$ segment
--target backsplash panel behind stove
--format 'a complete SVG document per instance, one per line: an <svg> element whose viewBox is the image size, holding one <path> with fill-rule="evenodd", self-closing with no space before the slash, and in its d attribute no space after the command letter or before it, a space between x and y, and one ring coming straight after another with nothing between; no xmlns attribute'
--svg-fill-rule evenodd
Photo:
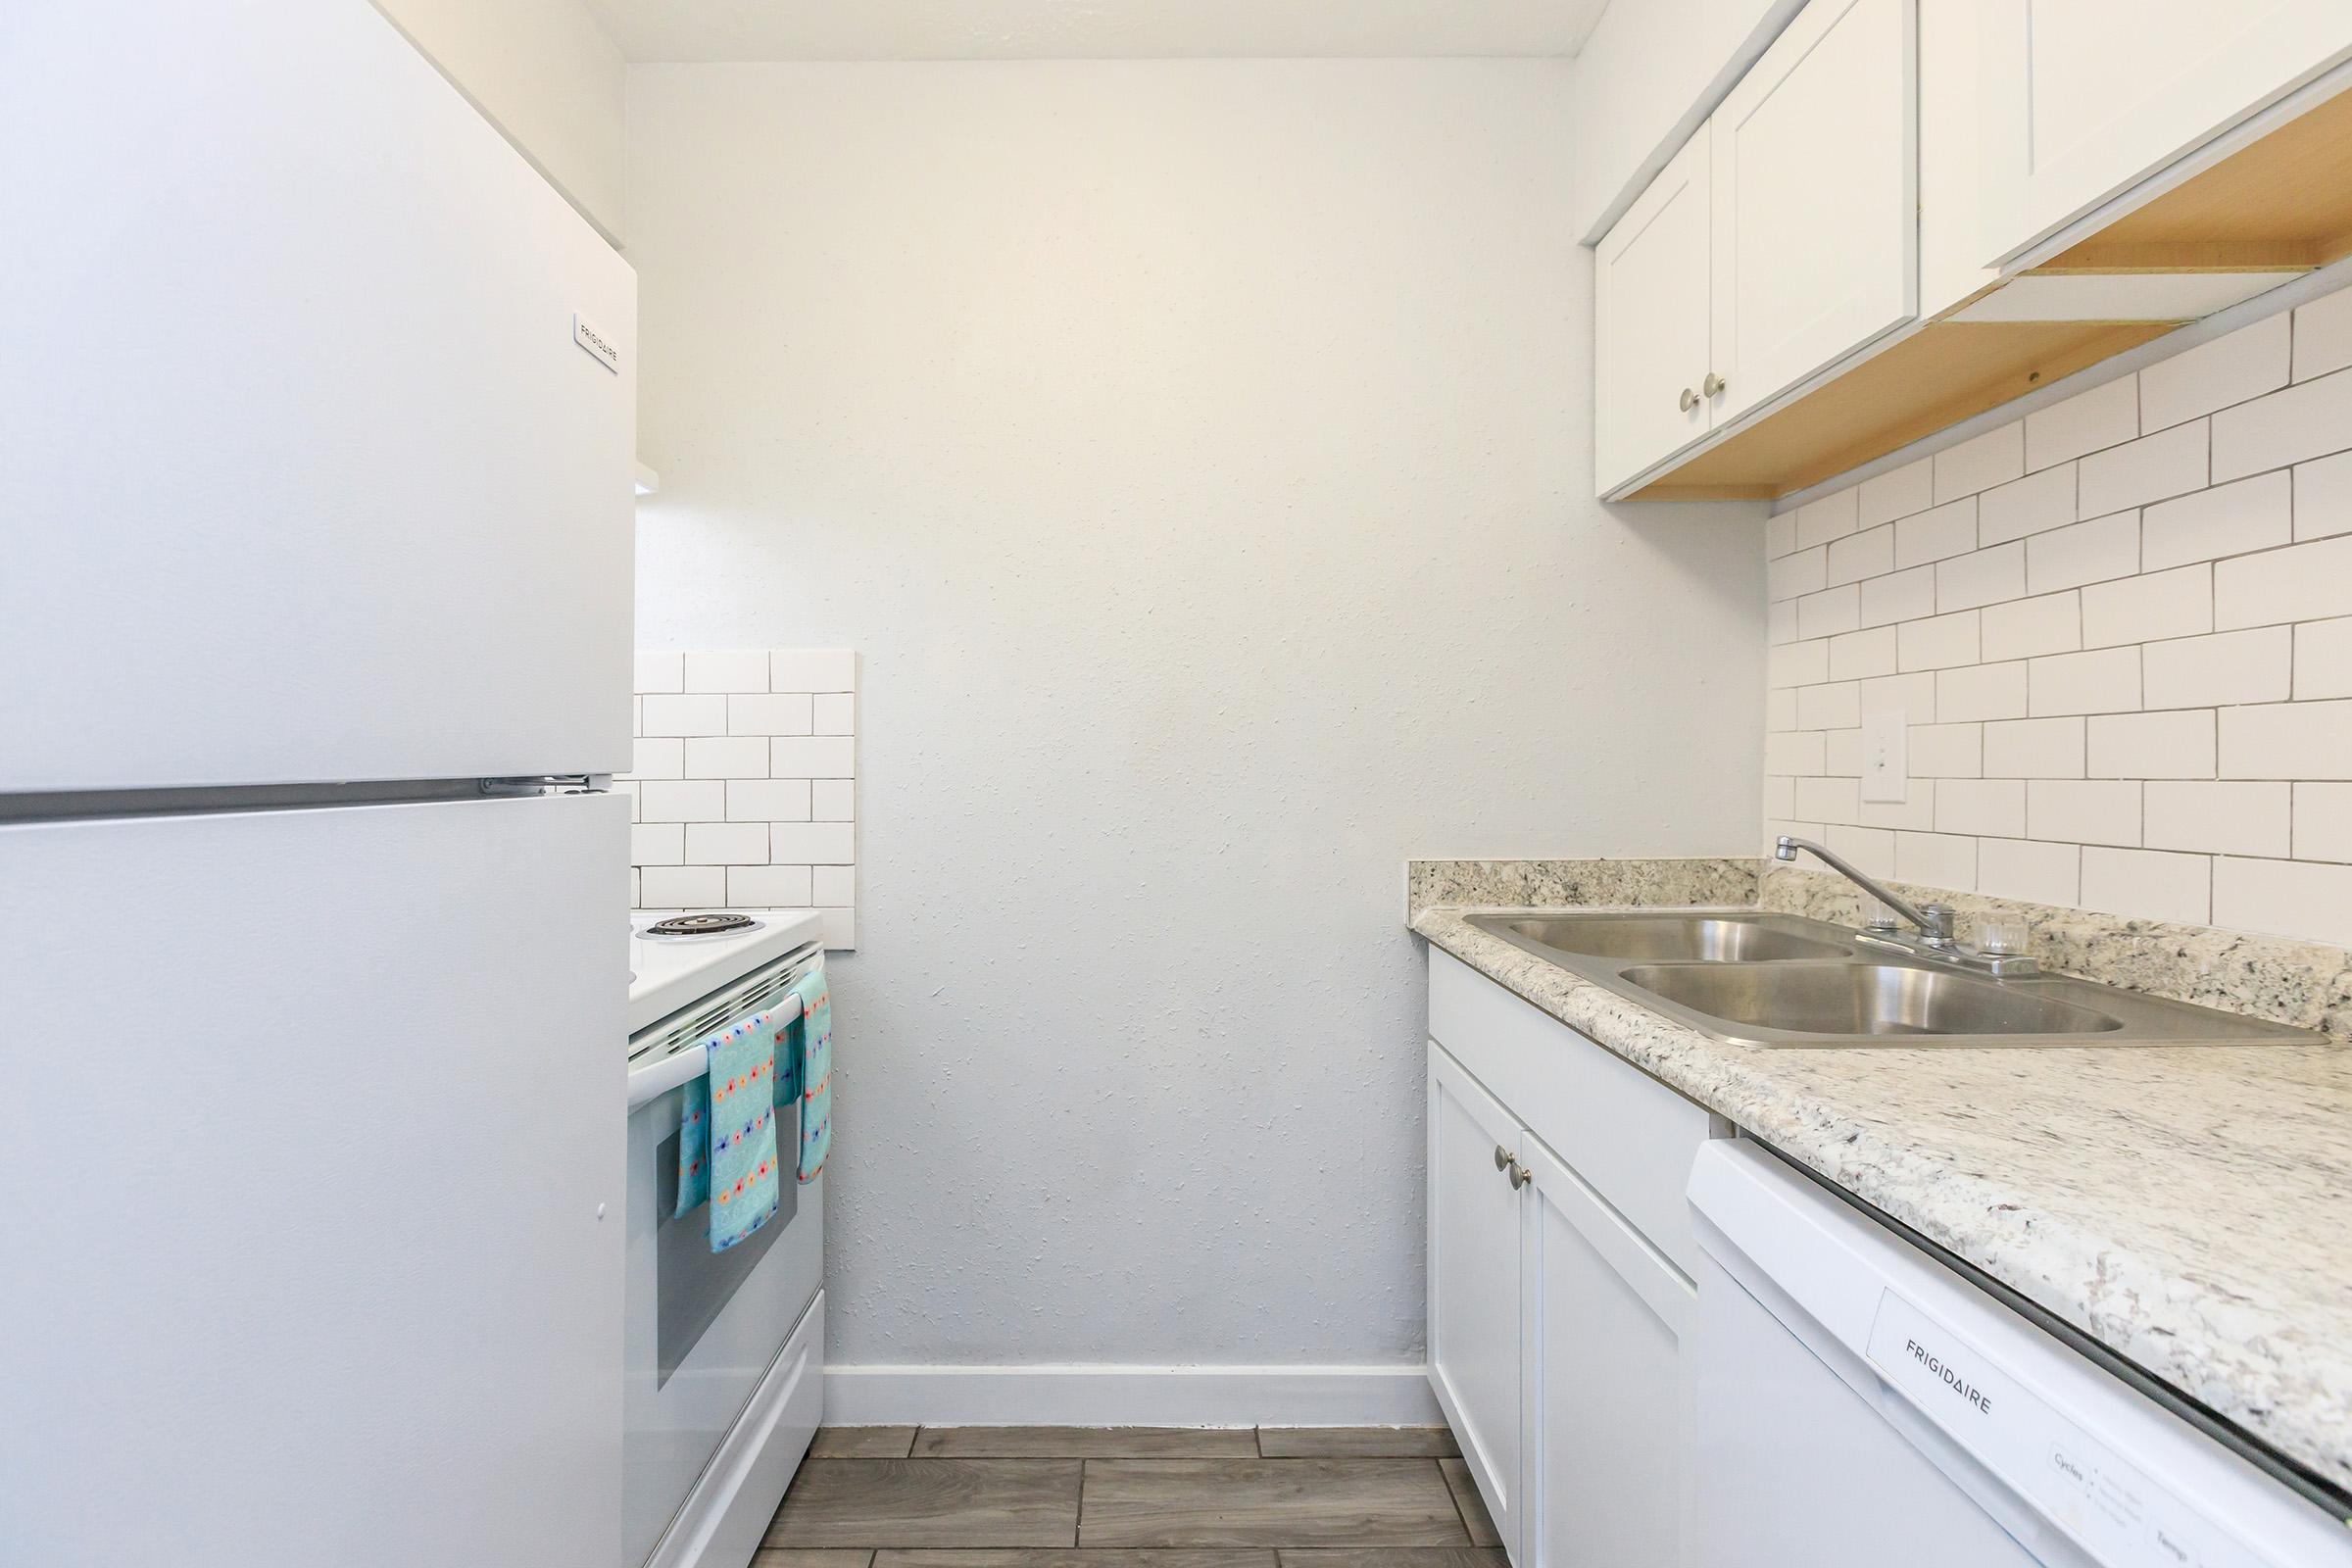
<svg viewBox="0 0 2352 1568"><path fill-rule="evenodd" d="M827 947L854 948L857 894L856 728L856 655L850 650L640 650L636 657L634 767L614 785L632 796L632 904L638 908L817 907L825 910Z"/></svg>

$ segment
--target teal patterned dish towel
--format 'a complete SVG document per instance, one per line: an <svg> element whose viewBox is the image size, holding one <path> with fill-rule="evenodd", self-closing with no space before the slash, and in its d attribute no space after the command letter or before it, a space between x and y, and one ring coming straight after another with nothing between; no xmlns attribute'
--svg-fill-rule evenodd
<svg viewBox="0 0 2352 1568"><path fill-rule="evenodd" d="M812 1182L822 1171L830 1147L831 1013L827 976L821 962L795 984L794 991L801 1003L801 1015L786 1032L794 1034L797 1051L793 1068L799 1092L799 1145L797 1172L800 1183Z"/></svg>
<svg viewBox="0 0 2352 1568"><path fill-rule="evenodd" d="M673 1214L681 1217L706 1200L710 1205L710 1241L712 1251L723 1250L758 1231L778 1209L781 1198L777 1131L777 1054L794 1020L787 1015L800 1005L795 1003L757 1015L707 1040L708 1074L686 1084L679 1144L678 1193Z"/></svg>

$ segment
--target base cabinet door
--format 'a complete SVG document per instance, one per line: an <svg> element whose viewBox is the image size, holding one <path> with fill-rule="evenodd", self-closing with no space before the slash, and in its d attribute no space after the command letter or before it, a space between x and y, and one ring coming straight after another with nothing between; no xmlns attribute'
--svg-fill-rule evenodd
<svg viewBox="0 0 2352 1568"><path fill-rule="evenodd" d="M1508 1550L1515 1548L1521 1487L1521 1201L1512 1161L1521 1139L1521 1128L1465 1070L1433 1041L1427 1085L1428 1167L1428 1335L1432 1386Z"/></svg>
<svg viewBox="0 0 2352 1568"><path fill-rule="evenodd" d="M1516 1156L1532 1177L1522 1217L1521 1277L1522 1462L1525 1479L1516 1568L1680 1568L1688 1560L1690 1397L1683 1345L1696 1308L1692 1285L1549 1151L1526 1138Z"/></svg>

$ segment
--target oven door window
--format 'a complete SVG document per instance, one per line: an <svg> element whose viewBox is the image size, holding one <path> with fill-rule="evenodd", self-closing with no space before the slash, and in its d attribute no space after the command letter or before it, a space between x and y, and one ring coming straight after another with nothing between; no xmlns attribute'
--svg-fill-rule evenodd
<svg viewBox="0 0 2352 1568"><path fill-rule="evenodd" d="M679 1134L674 1132L656 1146L658 1208L656 1307L659 1386L665 1385L723 1310L742 1281L751 1274L797 1215L799 1189L789 1170L784 1173L779 1210L759 1232L724 1251L713 1252L710 1247L708 1202L673 1217L678 1182Z"/></svg>

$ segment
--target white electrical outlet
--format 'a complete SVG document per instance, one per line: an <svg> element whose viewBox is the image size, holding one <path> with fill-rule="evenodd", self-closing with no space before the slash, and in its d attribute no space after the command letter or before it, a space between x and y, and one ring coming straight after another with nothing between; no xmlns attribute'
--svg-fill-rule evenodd
<svg viewBox="0 0 2352 1568"><path fill-rule="evenodd" d="M1898 711L1865 714L1861 722L1862 770L1858 797L1864 802L1900 803L1907 799L1908 790L1906 715Z"/></svg>

